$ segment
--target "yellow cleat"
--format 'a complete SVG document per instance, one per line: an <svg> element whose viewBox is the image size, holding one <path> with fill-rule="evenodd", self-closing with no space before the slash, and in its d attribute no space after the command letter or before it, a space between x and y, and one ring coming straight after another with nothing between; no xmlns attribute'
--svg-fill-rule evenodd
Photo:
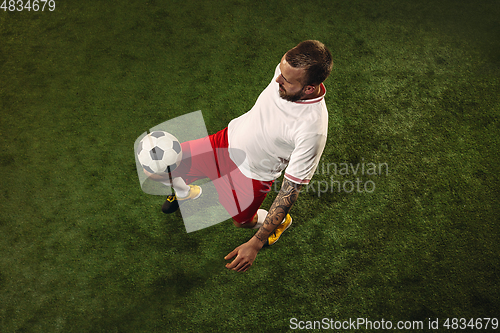
<svg viewBox="0 0 500 333"><path fill-rule="evenodd" d="M200 186L194 185L189 185L190 189L188 196L184 197L177 197L176 195L176 199L179 201L183 201L192 199L196 199L200 197L202 193L202 189Z"/></svg>
<svg viewBox="0 0 500 333"><path fill-rule="evenodd" d="M202 189L200 186L194 185L189 185L190 189L189 193L187 197L178 197L177 195L173 194L167 196L165 201L162 207L162 211L166 214L169 214L174 212L178 210L180 204L185 201L193 199L196 199L200 197L202 193Z"/></svg>
<svg viewBox="0 0 500 333"><path fill-rule="evenodd" d="M290 227L292 223L292 219L290 215L288 213L286 217L284 220L274 231L268 238L267 245L272 245L277 242L280 237L283 233L286 230Z"/></svg>

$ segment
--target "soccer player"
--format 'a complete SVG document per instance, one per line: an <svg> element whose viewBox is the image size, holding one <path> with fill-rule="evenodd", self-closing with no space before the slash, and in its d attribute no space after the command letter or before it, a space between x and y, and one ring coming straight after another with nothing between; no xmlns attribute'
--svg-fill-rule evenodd
<svg viewBox="0 0 500 333"><path fill-rule="evenodd" d="M226 260L234 259L225 267L240 272L247 271L252 265L260 249L265 245L273 245L293 222L289 212L298 197L301 188L310 181L317 167L326 142L328 123L328 115L324 98L326 91L323 83L332 70L332 57L330 51L320 41L306 40L285 53L275 71L273 79L260 95L252 109L229 123L228 127L208 137L182 143L183 162L172 174L172 185L177 195L168 196L162 208L166 214L177 210L179 203L201 196L201 187L189 184L198 179L204 178L217 179L214 183L221 203L232 216L234 225L238 227L259 229L249 241L237 247L226 256ZM275 181L284 170L285 174L280 191L268 211L259 208Z"/></svg>

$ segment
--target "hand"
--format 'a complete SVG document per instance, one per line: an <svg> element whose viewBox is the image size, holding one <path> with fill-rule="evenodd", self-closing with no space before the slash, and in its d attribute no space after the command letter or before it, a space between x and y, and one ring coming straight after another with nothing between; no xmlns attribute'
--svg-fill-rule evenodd
<svg viewBox="0 0 500 333"><path fill-rule="evenodd" d="M262 246L259 240L255 241L253 236L251 240L237 247L224 258L225 260L229 260L235 256L237 257L230 263L226 264L226 268L236 271L240 272L244 272L248 270L252 265L256 257L258 252Z"/></svg>

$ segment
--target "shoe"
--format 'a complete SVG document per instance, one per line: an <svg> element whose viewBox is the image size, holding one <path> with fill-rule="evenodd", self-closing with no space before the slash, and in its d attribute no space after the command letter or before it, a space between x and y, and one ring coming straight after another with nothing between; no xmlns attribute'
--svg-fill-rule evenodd
<svg viewBox="0 0 500 333"><path fill-rule="evenodd" d="M166 200L162 206L162 212L166 214L172 213L178 210L180 204L186 201L196 199L200 197L202 193L202 187L195 185L189 185L190 189L189 193L187 197L178 197L177 195L173 194L166 196Z"/></svg>
<svg viewBox="0 0 500 333"><path fill-rule="evenodd" d="M280 237L283 233L286 230L290 227L292 223L292 219L290 215L288 213L285 219L273 232L268 238L267 245L272 245L277 242Z"/></svg>

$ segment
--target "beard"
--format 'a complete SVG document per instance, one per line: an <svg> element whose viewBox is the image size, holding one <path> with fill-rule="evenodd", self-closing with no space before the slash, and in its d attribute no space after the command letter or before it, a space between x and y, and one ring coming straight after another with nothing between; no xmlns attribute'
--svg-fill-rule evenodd
<svg viewBox="0 0 500 333"><path fill-rule="evenodd" d="M279 93L280 97L286 100L291 102L295 102L301 99L305 96L305 93L303 92L303 88L298 92L294 94L288 94L284 88L280 84L280 88L284 90L279 90Z"/></svg>

